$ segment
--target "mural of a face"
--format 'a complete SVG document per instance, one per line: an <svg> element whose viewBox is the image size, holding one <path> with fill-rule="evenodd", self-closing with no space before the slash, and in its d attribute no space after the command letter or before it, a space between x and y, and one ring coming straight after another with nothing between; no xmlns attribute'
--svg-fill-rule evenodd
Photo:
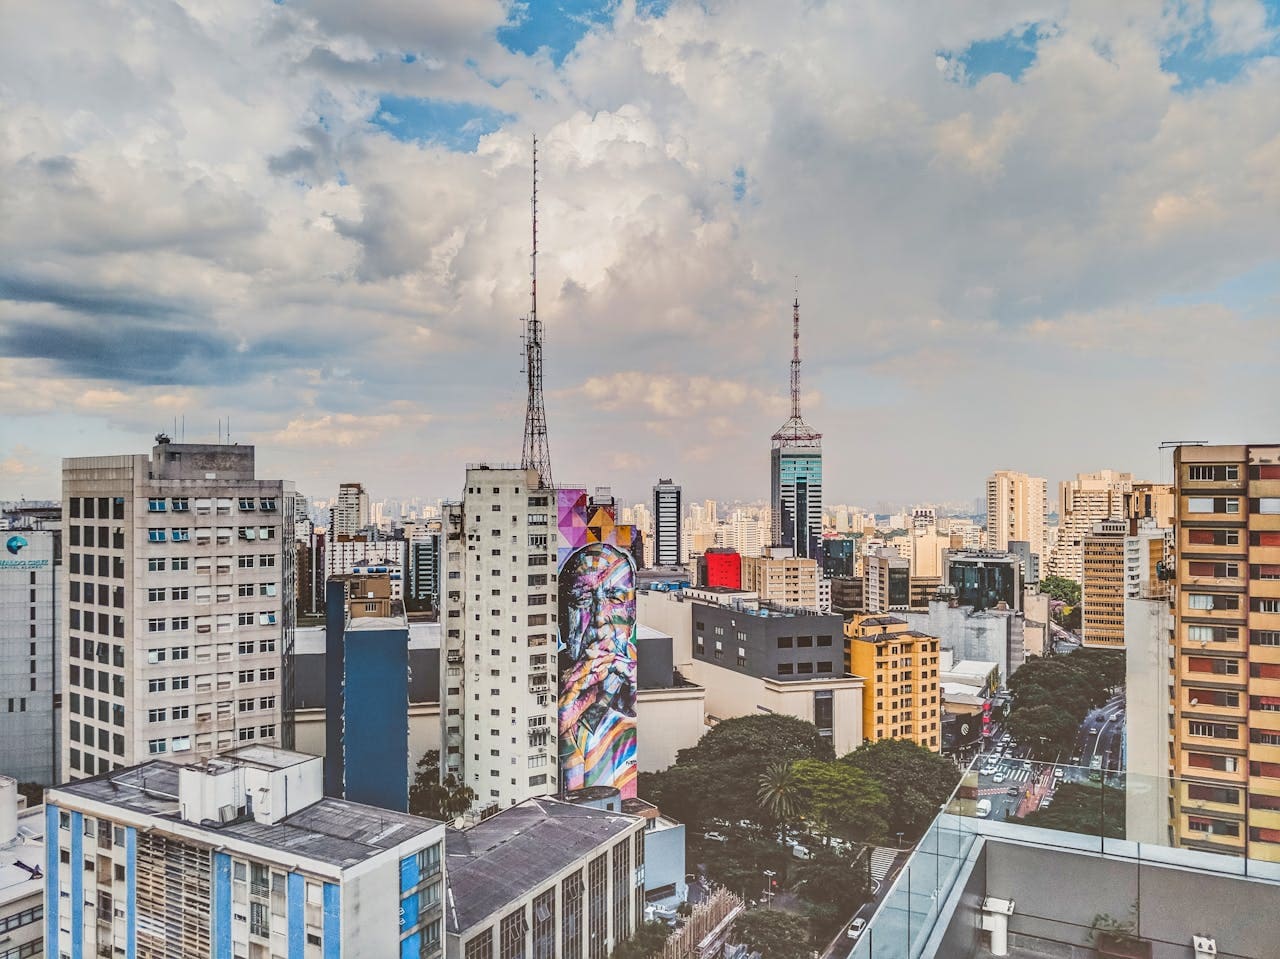
<svg viewBox="0 0 1280 959"><path fill-rule="evenodd" d="M592 543L569 555L559 573L560 625L563 640L560 651L560 728L562 789L571 790L593 785L615 785L626 797L635 793L636 604L634 563L626 552L609 544Z"/></svg>

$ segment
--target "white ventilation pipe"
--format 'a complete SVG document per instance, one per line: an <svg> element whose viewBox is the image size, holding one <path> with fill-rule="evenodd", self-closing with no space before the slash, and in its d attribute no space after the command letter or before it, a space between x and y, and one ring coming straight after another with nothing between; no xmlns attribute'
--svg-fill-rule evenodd
<svg viewBox="0 0 1280 959"><path fill-rule="evenodd" d="M988 897L982 902L982 930L990 932L990 950L993 956L1000 957L1008 956L1008 918L1014 911L1014 901Z"/></svg>

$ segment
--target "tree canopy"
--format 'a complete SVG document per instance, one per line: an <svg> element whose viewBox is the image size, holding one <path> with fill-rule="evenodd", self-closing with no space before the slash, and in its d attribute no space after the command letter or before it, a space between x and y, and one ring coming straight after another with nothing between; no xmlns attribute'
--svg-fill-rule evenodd
<svg viewBox="0 0 1280 959"><path fill-rule="evenodd" d="M808 923L803 917L779 910L756 909L743 912L734 922L733 938L744 944L752 951L759 952L764 959L808 959L810 952Z"/></svg>
<svg viewBox="0 0 1280 959"><path fill-rule="evenodd" d="M409 790L409 810L411 814L444 821L450 821L468 810L477 798L474 792L451 773L441 780L439 766L439 750L429 750L417 764L414 780Z"/></svg>
<svg viewBox="0 0 1280 959"><path fill-rule="evenodd" d="M1046 808L1030 813L1022 820L1028 825L1089 835L1103 835L1108 838L1125 838L1125 820L1126 800L1124 790L1113 787L1079 783L1067 783L1057 788L1053 802Z"/></svg>
<svg viewBox="0 0 1280 959"><path fill-rule="evenodd" d="M643 922L631 937L618 944L611 954L610 959L651 959L660 955L663 947L671 931L663 922Z"/></svg>
<svg viewBox="0 0 1280 959"><path fill-rule="evenodd" d="M675 765L662 772L640 775L639 793L676 818L697 829L711 818L761 820L762 812L759 796L761 781L771 767L801 759L833 760L833 748L812 723L788 716L773 714L726 719L708 731L696 745L679 751Z"/></svg>
<svg viewBox="0 0 1280 959"><path fill-rule="evenodd" d="M881 787L872 776L848 764L807 759L791 764L797 780L800 815L826 834L853 841L866 841L886 834L888 823L889 801Z"/></svg>
<svg viewBox="0 0 1280 959"><path fill-rule="evenodd" d="M1051 575L1041 579L1039 583L1040 592L1073 607L1080 605L1082 589L1080 584L1070 579Z"/></svg>
<svg viewBox="0 0 1280 959"><path fill-rule="evenodd" d="M908 740L890 739L866 744L841 758L840 762L870 775L889 799L887 833L902 832L908 841L913 841L923 833L959 782L960 772L951 761L928 749Z"/></svg>

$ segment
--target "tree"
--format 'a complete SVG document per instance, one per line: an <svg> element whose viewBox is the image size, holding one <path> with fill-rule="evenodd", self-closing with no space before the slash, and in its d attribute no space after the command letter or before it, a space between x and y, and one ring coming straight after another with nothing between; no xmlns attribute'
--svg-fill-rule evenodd
<svg viewBox="0 0 1280 959"><path fill-rule="evenodd" d="M633 936L617 945L611 954L611 959L651 959L661 954L663 946L670 934L670 929L662 922L643 922L637 929Z"/></svg>
<svg viewBox="0 0 1280 959"><path fill-rule="evenodd" d="M768 870L780 875L784 872L791 857L785 848L773 840L756 837L736 839L728 843L707 843L702 855L710 877L718 883L748 899L759 899L765 887L765 871Z"/></svg>
<svg viewBox="0 0 1280 959"><path fill-rule="evenodd" d="M1069 606L1078 606L1081 601L1081 585L1072 580L1058 576L1046 576L1040 580L1040 593L1045 594Z"/></svg>
<svg viewBox="0 0 1280 959"><path fill-rule="evenodd" d="M806 759L793 763L800 800L800 814L827 834L853 841L862 841L887 834L889 801L872 776L847 764Z"/></svg>
<svg viewBox="0 0 1280 959"><path fill-rule="evenodd" d="M1070 665L1094 680L1099 689L1107 692L1125 683L1127 668L1125 654L1119 650L1095 648L1082 648L1071 653L1065 660Z"/></svg>
<svg viewBox="0 0 1280 959"><path fill-rule="evenodd" d="M1070 832L1121 839L1125 837L1125 819L1126 799L1124 789L1078 783L1067 783L1057 788L1053 802L1047 808L1033 812L1024 817L1023 822L1028 825Z"/></svg>
<svg viewBox="0 0 1280 959"><path fill-rule="evenodd" d="M830 760L835 757L830 743L820 735L814 724L788 716L774 714L735 718L723 721L708 731L696 745L679 751L675 765L660 773L640 777L640 794L696 830L713 818L758 820L761 816L759 793L760 779L771 765L804 759Z"/></svg>
<svg viewBox="0 0 1280 959"><path fill-rule="evenodd" d="M1037 705L1028 707L1019 707L1012 710L1007 721L1007 728L1020 743L1028 746L1033 756L1038 759L1052 759L1057 753L1070 751L1073 746L1081 717L1074 715L1052 705Z"/></svg>
<svg viewBox="0 0 1280 959"><path fill-rule="evenodd" d="M743 912L734 922L733 938L746 945L750 951L759 952L764 959L808 959L810 952L808 923L803 917L777 910L754 909Z"/></svg>
<svg viewBox="0 0 1280 959"><path fill-rule="evenodd" d="M414 780L409 790L409 810L411 814L444 821L449 821L466 812L476 800L476 794L453 774L449 774L441 780L439 766L439 750L429 750L417 764Z"/></svg>
<svg viewBox="0 0 1280 959"><path fill-rule="evenodd" d="M824 944L847 919L870 897L869 878L866 861L861 856L838 852L828 847L813 851L811 860L798 862L790 875L796 882L794 888L811 906L809 913L815 938Z"/></svg>
<svg viewBox="0 0 1280 959"><path fill-rule="evenodd" d="M842 757L840 761L871 776L891 800L888 810L888 833L902 832L912 843L925 831L960 780L960 772L952 762L936 753L909 740L889 739L866 744Z"/></svg>
<svg viewBox="0 0 1280 959"><path fill-rule="evenodd" d="M794 819L798 811L800 799L798 779L792 763L774 763L769 766L761 776L759 782L758 798L761 806L771 819L781 825L785 833L786 825Z"/></svg>

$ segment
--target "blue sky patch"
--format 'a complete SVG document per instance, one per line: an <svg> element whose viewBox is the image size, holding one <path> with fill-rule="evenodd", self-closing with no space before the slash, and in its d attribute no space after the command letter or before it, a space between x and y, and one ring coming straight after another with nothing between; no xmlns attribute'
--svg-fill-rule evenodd
<svg viewBox="0 0 1280 959"><path fill-rule="evenodd" d="M966 82L973 84L994 73L1004 74L1016 82L1036 58L1039 25L1033 24L1023 29L1010 31L1000 37L977 41L958 54L943 52L964 67Z"/></svg>
<svg viewBox="0 0 1280 959"><path fill-rule="evenodd" d="M616 0L528 0L514 6L511 23L498 31L498 40L510 51L531 55L543 47L547 48L554 63L559 66L567 55L593 26L610 22L616 5Z"/></svg>
<svg viewBox="0 0 1280 959"><path fill-rule="evenodd" d="M738 166L733 172L732 183L732 188L733 196L735 201L740 201L744 198L747 189L746 172L742 166Z"/></svg>
<svg viewBox="0 0 1280 959"><path fill-rule="evenodd" d="M514 118L495 109L478 104L437 99L384 95L379 101L378 107L371 119L372 124L401 141L437 144L454 151L471 152L476 149L480 137L496 130Z"/></svg>

